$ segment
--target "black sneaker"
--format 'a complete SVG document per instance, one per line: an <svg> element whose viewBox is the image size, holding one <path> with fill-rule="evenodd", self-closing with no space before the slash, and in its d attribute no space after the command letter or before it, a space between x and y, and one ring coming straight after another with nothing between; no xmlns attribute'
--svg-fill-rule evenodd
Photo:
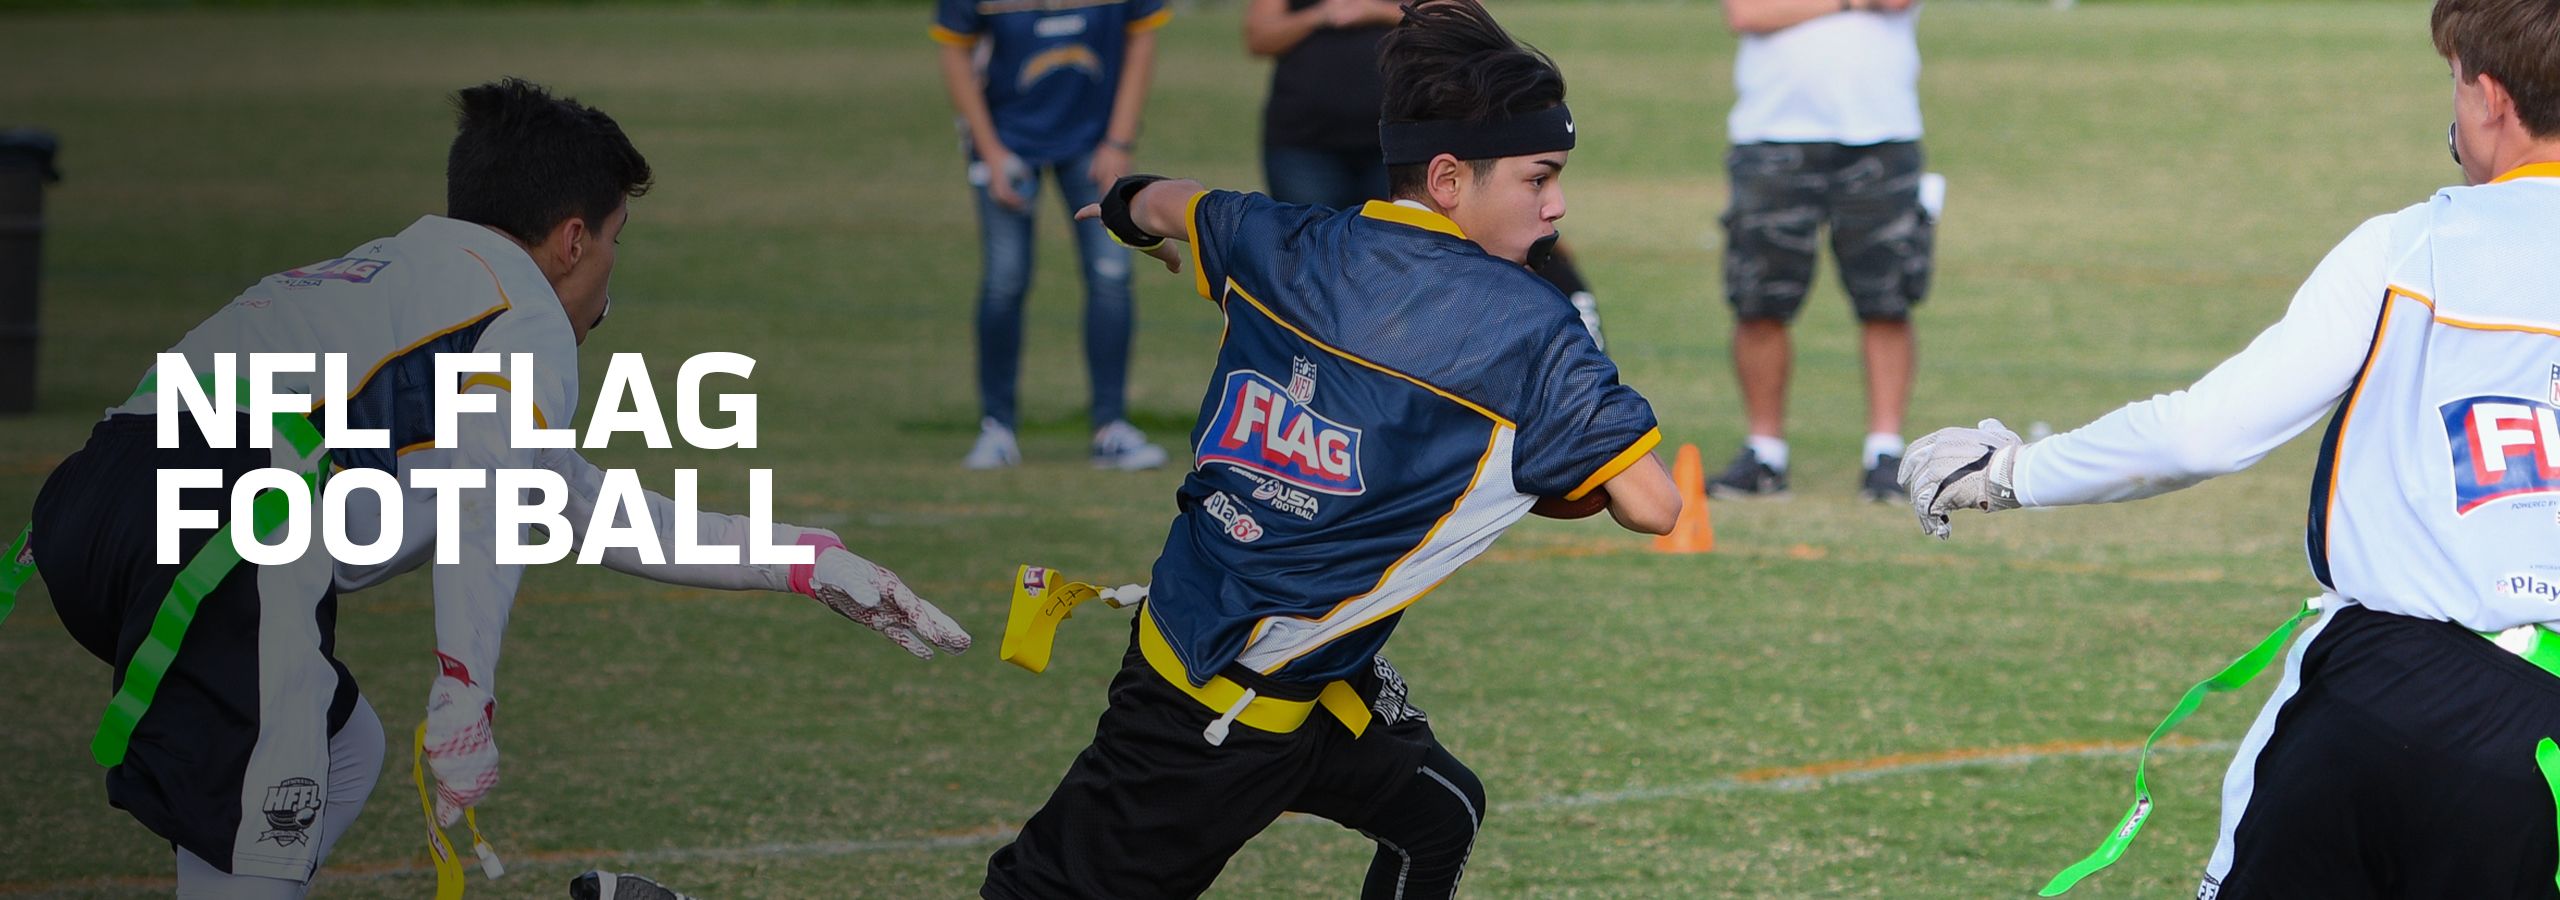
<svg viewBox="0 0 2560 900"><path fill-rule="evenodd" d="M1755 452L1746 445L1737 455L1723 473L1708 482L1706 489L1710 496L1720 498L1766 497L1784 496L1787 492L1788 485L1785 473L1762 462Z"/></svg>
<svg viewBox="0 0 2560 900"><path fill-rule="evenodd" d="M1859 493L1862 498L1871 502L1882 503L1898 502L1907 499L1907 495L1898 482L1898 472L1902 459L1901 454L1887 454L1878 458L1874 464L1866 468Z"/></svg>
<svg viewBox="0 0 2560 900"><path fill-rule="evenodd" d="M670 890L647 878L633 874L590 871L575 877L569 885L569 894L572 900L692 900L686 896Z"/></svg>

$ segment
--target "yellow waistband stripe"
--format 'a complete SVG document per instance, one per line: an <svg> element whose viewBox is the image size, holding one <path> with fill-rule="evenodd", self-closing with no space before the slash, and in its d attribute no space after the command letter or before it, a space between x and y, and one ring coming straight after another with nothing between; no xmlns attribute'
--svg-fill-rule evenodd
<svg viewBox="0 0 2560 900"><path fill-rule="evenodd" d="M1236 722L1266 733L1287 734L1300 728L1319 705L1343 723L1355 737L1363 734L1372 716L1368 706L1348 682L1338 680L1325 685L1316 700L1291 700L1258 695L1234 718ZM1193 686L1180 659L1165 640L1148 608L1139 610L1139 643L1143 657L1162 679L1218 714L1234 708L1246 689L1226 676L1215 676L1204 686Z"/></svg>

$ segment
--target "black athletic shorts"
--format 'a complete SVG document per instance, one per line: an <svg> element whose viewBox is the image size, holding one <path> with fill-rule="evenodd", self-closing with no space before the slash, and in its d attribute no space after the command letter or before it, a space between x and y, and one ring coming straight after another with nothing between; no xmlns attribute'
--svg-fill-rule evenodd
<svg viewBox="0 0 2560 900"><path fill-rule="evenodd" d="M1285 811L1313 814L1359 830L1416 775L1425 754L1438 745L1424 714L1407 703L1404 682L1383 659L1351 683L1371 706L1373 719L1358 737L1320 707L1294 733L1274 734L1235 724L1221 746L1208 745L1202 731L1219 715L1163 680L1142 657L1132 622L1132 640L1091 744L1076 758L1046 804L1026 823L1015 840L992 856L981 896L995 900L1195 898L1209 887L1232 854ZM1222 674L1263 695L1313 700L1317 690L1278 683L1236 665Z"/></svg>
<svg viewBox="0 0 2560 900"><path fill-rule="evenodd" d="M201 603L148 709L132 735L124 762L105 773L108 798L157 834L227 872L307 878L307 825L289 816L269 826L261 809L249 810L261 822L242 831L244 778L263 732L276 741L316 742L323 776L309 780L326 785L327 739L347 723L358 698L356 683L334 655L335 592L280 600L297 618L309 609L316 625L317 655L261 653L262 607L258 566L243 561ZM250 448L209 449L192 423L179 428L181 447L156 448L154 417L119 415L97 424L86 446L63 461L46 481L35 506L32 547L59 619L81 647L114 668L93 712L102 712L148 633L176 574L215 534L210 529L183 532L181 565L156 564L156 471L162 467L223 469L226 486L250 470L270 465L270 451ZM325 732L318 721L262 721L262 708L278 697L325 698ZM187 508L216 509L229 522L228 488L182 491ZM262 693L262 674L269 679L334 679L334 684L271 685ZM254 424L244 415L236 434L247 435ZM261 784L248 792L266 798L271 786ZM273 859L234 859L241 853Z"/></svg>
<svg viewBox="0 0 2560 900"><path fill-rule="evenodd" d="M1728 302L1742 320L1793 320L1815 278L1819 230L1827 225L1845 288L1861 321L1903 321L1926 296L1931 278L1935 223L1919 203L1924 154L1916 141L1858 146L1822 143L1758 143L1733 146L1727 156L1732 202L1722 219L1728 237L1724 267Z"/></svg>
<svg viewBox="0 0 2560 900"><path fill-rule="evenodd" d="M2487 900L2560 897L2554 878L2560 855L2552 793L2535 765L2535 746L2543 737L2560 737L2560 679L2456 625L2346 606L2311 635L2275 697L2272 732L2244 743L2226 785L2223 845L2197 895L2205 900L2436 898Z"/></svg>

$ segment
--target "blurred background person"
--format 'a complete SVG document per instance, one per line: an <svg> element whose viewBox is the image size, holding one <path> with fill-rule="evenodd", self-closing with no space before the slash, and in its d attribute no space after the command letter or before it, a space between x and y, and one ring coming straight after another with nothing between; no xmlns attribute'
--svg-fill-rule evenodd
<svg viewBox="0 0 2560 900"><path fill-rule="evenodd" d="M977 308L978 370L982 417L979 437L963 461L968 469L999 469L1019 464L1017 400L1025 299L1033 265L1033 209L1043 171L1055 180L1066 214L1099 200L1101 188L1129 172L1155 57L1155 30L1171 18L1162 0L1095 0L1062 7L1034 0L938 0L930 35L942 45L939 66L960 122L979 219L983 268ZM1161 466L1168 455L1126 420L1126 375L1134 325L1129 256L1097 223L1072 221L1086 290L1084 338L1091 393L1092 463L1096 468L1134 470Z"/></svg>
<svg viewBox="0 0 2560 900"><path fill-rule="evenodd" d="M1903 496L1894 478L1905 446L1900 434L1914 375L1916 352L1909 312L1928 291L1935 223L1922 206L1922 123L1917 97L1916 4L1910 0L1723 0L1727 23L1740 37L1735 63L1736 101L1729 118L1731 205L1721 221L1729 236L1723 265L1727 298L1736 315L1732 353L1749 424L1745 445L1708 490L1718 497L1781 495L1787 492L1789 457L1783 421L1793 352L1788 330L1814 280L1818 232L1827 224L1843 284L1859 320L1868 409L1860 496L1880 503Z"/></svg>
<svg viewBox="0 0 2560 900"><path fill-rule="evenodd" d="M1262 158L1270 197L1285 203L1347 208L1388 197L1388 180L1378 134L1383 87L1378 65L1378 41L1402 18L1403 8L1397 0L1247 0L1244 19L1244 45L1250 55L1275 61L1263 117ZM1571 299L1586 327L1604 348L1595 298L1560 242L1532 258L1532 268Z"/></svg>
<svg viewBox="0 0 2560 900"><path fill-rule="evenodd" d="M1403 14L1396 0L1247 0L1244 19L1244 43L1249 54L1274 60L1263 118L1262 160L1270 195L1280 202L1346 208L1388 196L1378 129L1383 87L1378 62L1378 43Z"/></svg>

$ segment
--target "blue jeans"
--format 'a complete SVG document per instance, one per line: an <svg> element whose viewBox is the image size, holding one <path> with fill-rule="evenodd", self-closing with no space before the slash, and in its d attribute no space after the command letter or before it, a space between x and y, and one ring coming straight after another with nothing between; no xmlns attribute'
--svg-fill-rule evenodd
<svg viewBox="0 0 2560 900"><path fill-rule="evenodd" d="M1023 329L1023 305L1029 289L1033 262L1034 218L1042 168L1054 176L1068 212L1099 200L1100 189L1088 176L1089 154L1033 168L1029 178L1017 183L1027 206L1019 212L998 205L983 185L974 187L979 217L983 268L977 307L978 372L982 414L1012 429L1018 425L1016 402ZM1110 239L1099 221L1073 223L1085 286L1084 346L1091 393L1091 419L1096 428L1126 417L1126 375L1134 325L1130 283L1131 258L1127 250Z"/></svg>
<svg viewBox="0 0 2560 900"><path fill-rule="evenodd" d="M1262 151L1269 196L1283 203L1314 205L1342 209L1356 207L1370 199L1387 199L1388 179L1380 151L1374 148L1352 151L1317 149L1264 144Z"/></svg>

